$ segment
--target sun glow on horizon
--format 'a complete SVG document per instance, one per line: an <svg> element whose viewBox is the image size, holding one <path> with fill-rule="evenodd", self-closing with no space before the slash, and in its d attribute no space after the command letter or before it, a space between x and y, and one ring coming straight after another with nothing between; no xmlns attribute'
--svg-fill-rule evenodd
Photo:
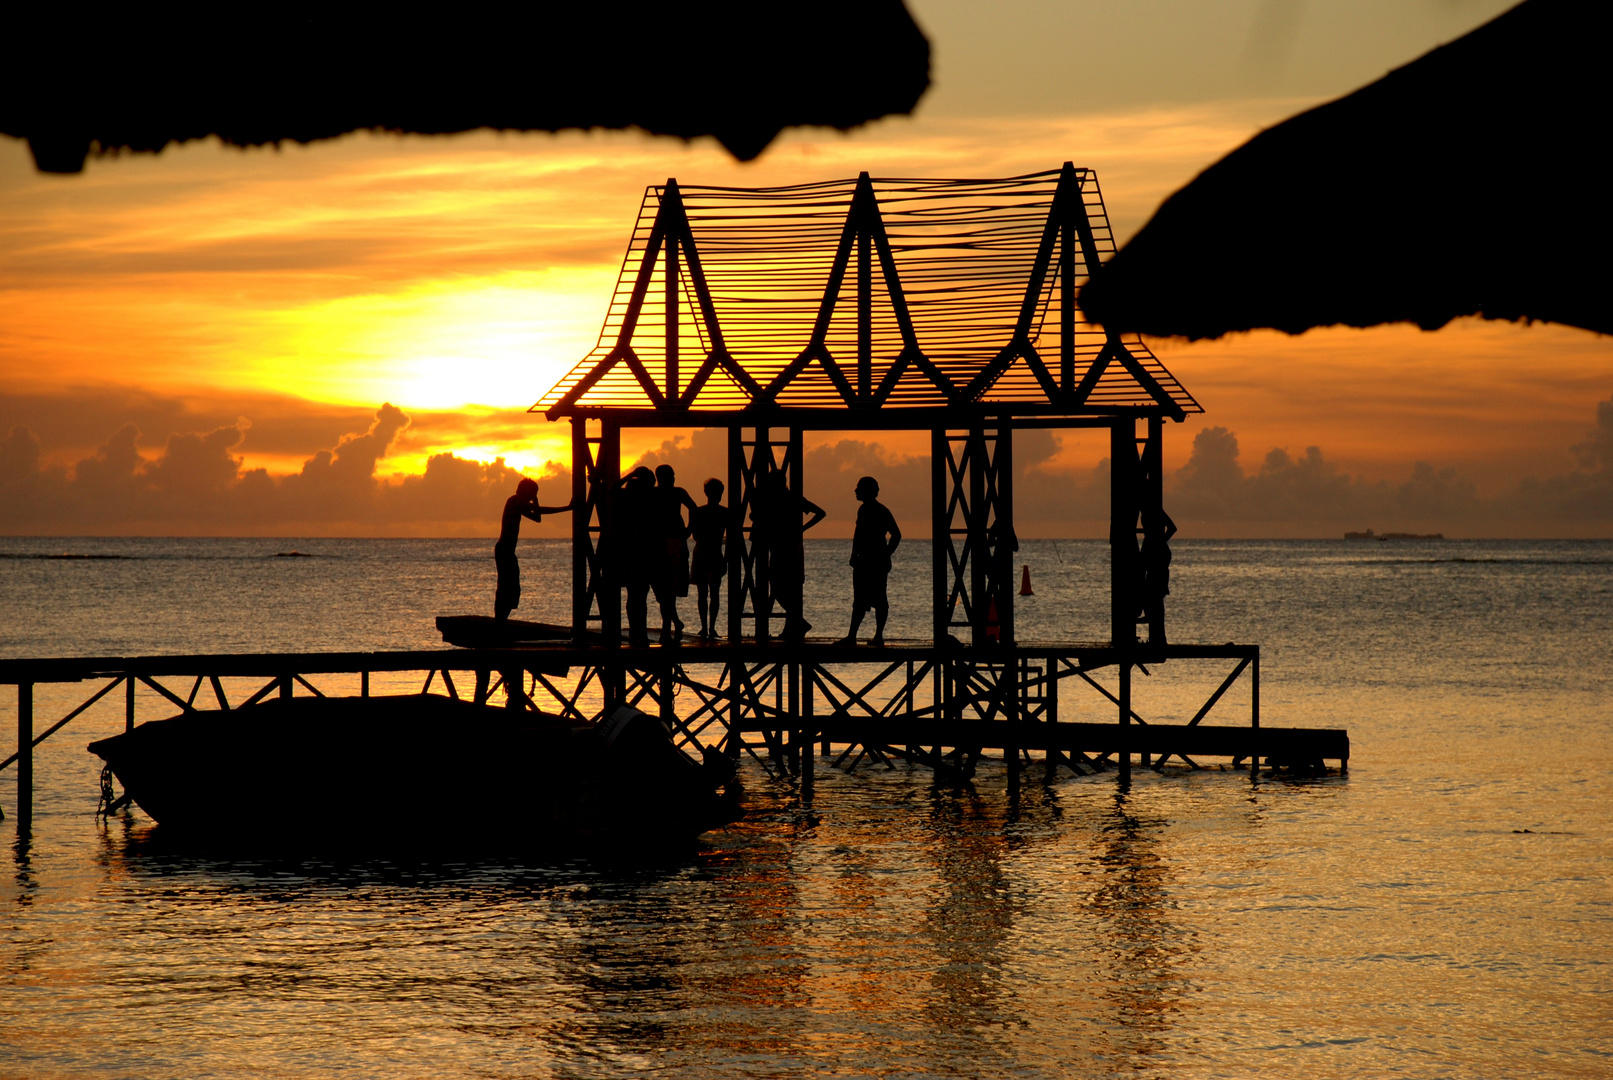
<svg viewBox="0 0 1613 1080"><path fill-rule="evenodd" d="M529 406L581 359L597 340L604 303L614 282L614 268L572 268L565 271L513 272L486 278L427 282L400 292L351 296L264 314L257 354L235 371L235 385L291 393L326 402L360 405L389 401L403 408L456 409L479 406L511 408Z"/></svg>

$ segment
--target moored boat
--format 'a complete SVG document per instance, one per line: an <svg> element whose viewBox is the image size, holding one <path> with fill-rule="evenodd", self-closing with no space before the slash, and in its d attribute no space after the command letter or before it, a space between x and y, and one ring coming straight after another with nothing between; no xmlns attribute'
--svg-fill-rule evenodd
<svg viewBox="0 0 1613 1080"><path fill-rule="evenodd" d="M274 699L228 711L193 712L141 724L131 731L90 744L139 807L157 821L162 833L219 840L412 844L441 848L657 847L684 842L739 817L739 792L728 759L710 751L699 764L676 747L662 721L625 706L598 724L572 723L555 716L427 695Z"/></svg>

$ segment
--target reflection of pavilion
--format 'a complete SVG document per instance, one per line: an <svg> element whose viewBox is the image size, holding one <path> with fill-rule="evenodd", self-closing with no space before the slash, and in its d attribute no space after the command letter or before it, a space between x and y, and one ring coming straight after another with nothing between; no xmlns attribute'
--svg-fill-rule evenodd
<svg viewBox="0 0 1613 1080"><path fill-rule="evenodd" d="M598 346L533 408L552 419L570 418L573 435L574 553L573 639L606 644L579 657L607 705L652 699L690 741L719 731L734 754L750 732L794 770L803 744L844 742L879 760L892 754L968 772L983 746L1046 750L1076 768L1115 758L1124 774L1138 749L1145 765L1177 753L1253 758L1258 718L1258 646L1165 646L1136 639L1143 590L1139 538L1161 504L1163 424L1201 408L1139 339L1121 337L1085 320L1076 293L1114 245L1095 174L1067 163L1060 170L998 180L846 180L764 190L655 185L646 192ZM799 495L805 430L930 430L932 450L933 639L874 652L815 643L775 644L774 592L746 521L759 487L775 472ZM729 519L727 642L673 649L621 649L622 587L609 557L618 523L613 516L622 427L726 427ZM1026 427L1108 428L1111 448L1111 641L1099 643L1019 641L1014 627L1013 431ZM1239 664L1188 726L1130 728L1132 667L1175 657L1227 658ZM1118 710L1119 724L1058 724L1058 683L1075 676L1096 687ZM1197 724L1239 675L1252 667L1252 728L1202 728ZM1267 731L1259 752L1319 764L1325 748ZM682 687L699 702L690 715L674 716L670 699ZM882 674L853 685L846 665L878 662ZM1087 673L1109 665L1120 673L1112 693ZM689 669L707 663L721 674L701 679Z"/></svg>

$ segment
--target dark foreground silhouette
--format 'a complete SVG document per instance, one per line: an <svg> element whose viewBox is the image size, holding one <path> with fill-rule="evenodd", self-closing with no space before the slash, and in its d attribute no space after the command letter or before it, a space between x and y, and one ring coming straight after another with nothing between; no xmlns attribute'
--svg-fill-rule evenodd
<svg viewBox="0 0 1613 1080"><path fill-rule="evenodd" d="M694 543L690 574L697 591L697 603L701 626L698 636L704 639L716 639L722 582L728 570L725 546L728 509L720 504L726 487L720 479L707 478L702 489L707 501L693 510L690 515L690 530Z"/></svg>
<svg viewBox="0 0 1613 1080"><path fill-rule="evenodd" d="M0 132L28 140L41 171L78 172L89 152L160 151L169 143L216 136L228 145L249 146L328 139L359 129L439 135L482 128L517 131L632 127L688 139L712 134L739 160L755 158L786 125L820 125L848 129L885 115L910 112L928 86L929 45L900 0L816 0L810 5L716 4L685 6L618 0L609 4L463 5L425 23L394 11L336 5L311 9L20 6L7 12L9 58L0 71Z"/></svg>
<svg viewBox="0 0 1613 1080"><path fill-rule="evenodd" d="M1606 68L1613 7L1579 0L1528 0L1489 23L1339 100L1317 107L1262 132L1175 193L1081 291L1080 304L1089 316L1111 330L1199 339L1264 327L1296 333L1333 323L1361 327L1404 320L1432 330L1458 317L1546 320L1613 334L1613 271L1600 255L1613 239L1613 215L1603 163L1613 87Z"/></svg>
<svg viewBox="0 0 1613 1080"><path fill-rule="evenodd" d="M867 611L872 609L876 618L876 632L868 644L882 647L889 608L887 588L892 556L901 542L901 531L889 509L878 501L879 485L875 478L865 475L857 483L854 494L860 502L849 563L853 569L853 608L849 631L839 644L852 645Z"/></svg>
<svg viewBox="0 0 1613 1080"><path fill-rule="evenodd" d="M134 730L90 744L138 806L158 822L165 835L217 842L445 847L469 839L482 849L656 848L682 843L741 816L730 762L717 754L698 765L673 746L662 723L633 709L621 709L597 725L573 724L554 716L423 695L361 698L297 698L143 723Z"/></svg>
<svg viewBox="0 0 1613 1080"><path fill-rule="evenodd" d="M783 638L793 641L800 641L811 627L802 616L805 575L804 533L825 519L827 513L816 504L790 490L786 474L780 470L769 473L757 489L752 509L753 538L759 553L765 553L769 585L768 606L775 604L785 613Z"/></svg>

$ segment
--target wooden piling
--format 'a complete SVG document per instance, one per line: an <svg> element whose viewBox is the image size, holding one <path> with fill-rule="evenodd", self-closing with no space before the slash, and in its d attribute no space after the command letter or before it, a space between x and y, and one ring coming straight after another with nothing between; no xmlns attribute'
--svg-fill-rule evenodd
<svg viewBox="0 0 1613 1080"><path fill-rule="evenodd" d="M31 824L33 783L33 683L18 683L17 696L17 752L16 811L18 830L24 830Z"/></svg>
<svg viewBox="0 0 1613 1080"><path fill-rule="evenodd" d="M786 767L799 774L802 768L811 766L811 757L809 752L803 752L802 741L804 733L801 717L800 681L801 665L798 661L787 664L788 694L788 715L792 725L788 734L789 744Z"/></svg>
<svg viewBox="0 0 1613 1080"><path fill-rule="evenodd" d="M801 796L804 803L810 803L814 795L816 762L812 756L817 733L814 721L813 681L811 670L807 669L804 673L801 689L801 714L804 727L804 737L801 748ZM827 742L823 751L827 754Z"/></svg>
<svg viewBox="0 0 1613 1080"><path fill-rule="evenodd" d="M1131 664L1128 658L1122 660L1119 666L1119 718L1120 736L1118 753L1119 779L1122 784L1129 783L1131 776L1130 724L1131 706Z"/></svg>
<svg viewBox="0 0 1613 1080"><path fill-rule="evenodd" d="M1251 759L1250 772L1251 780L1257 779L1259 774L1259 761L1260 739L1259 735L1260 717L1260 664L1258 651L1256 652L1251 665Z"/></svg>

